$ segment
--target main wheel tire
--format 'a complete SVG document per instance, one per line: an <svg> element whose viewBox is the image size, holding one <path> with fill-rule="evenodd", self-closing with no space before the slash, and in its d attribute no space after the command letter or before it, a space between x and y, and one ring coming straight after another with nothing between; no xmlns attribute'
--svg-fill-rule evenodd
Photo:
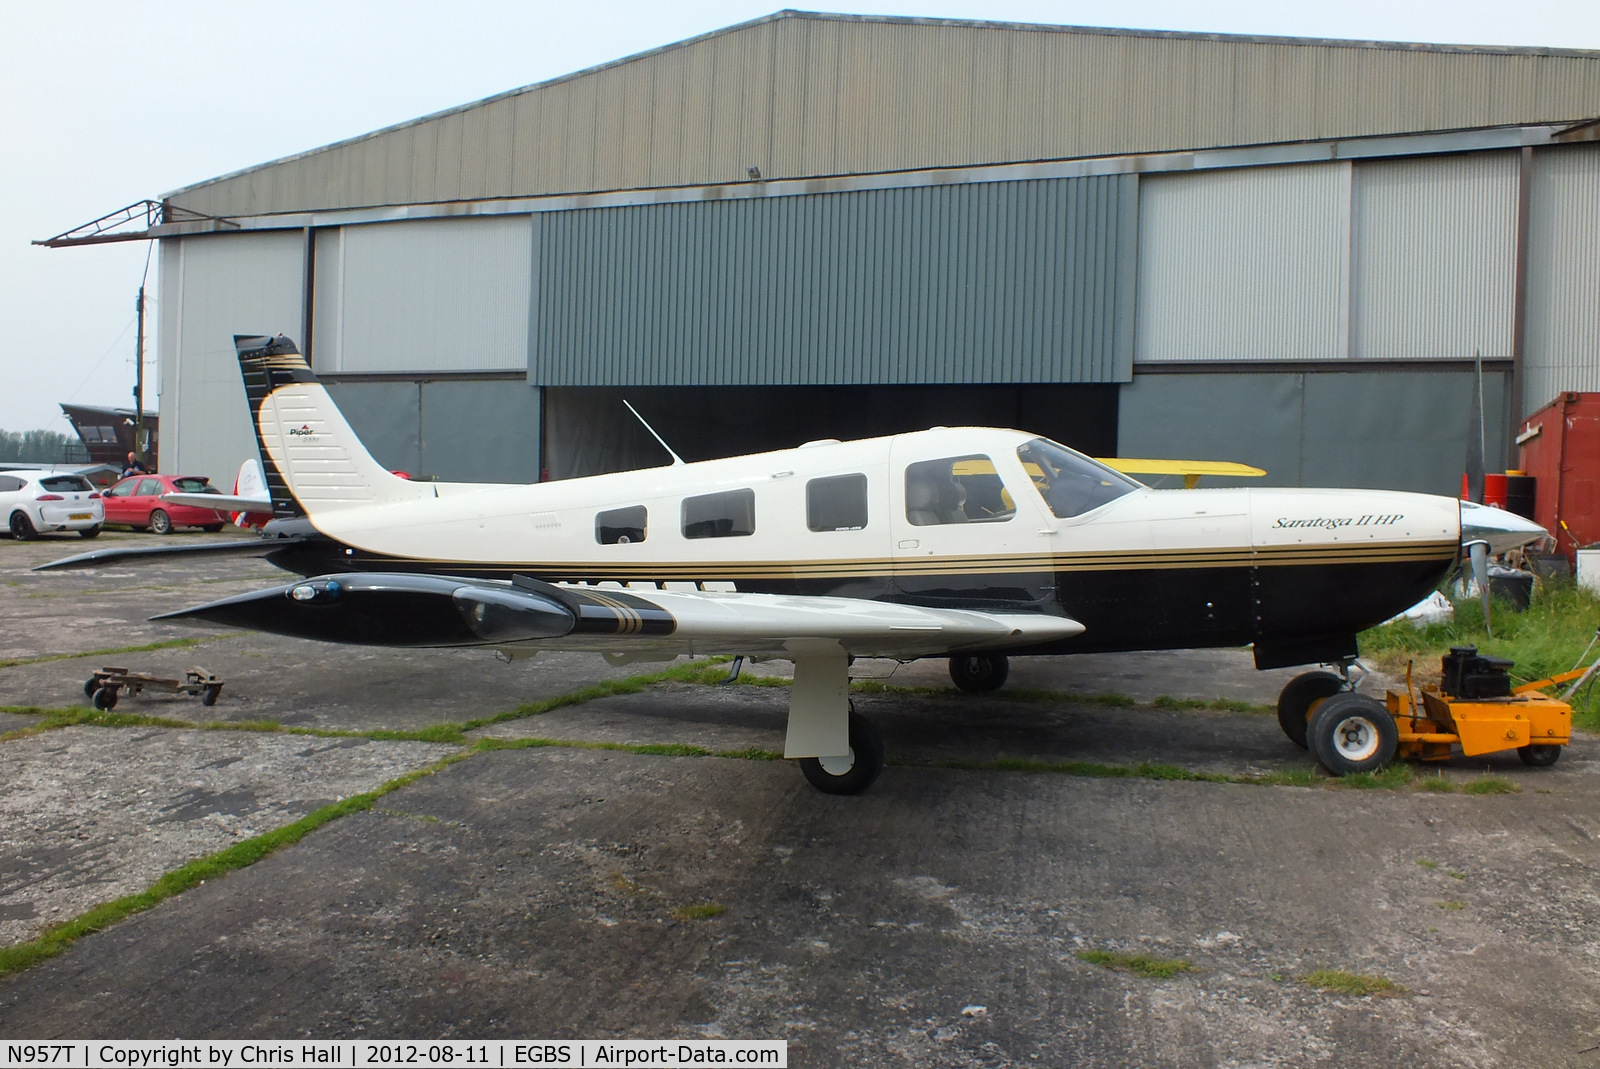
<svg viewBox="0 0 1600 1069"><path fill-rule="evenodd" d="M957 687L967 692L987 692L996 690L1004 684L1009 672L1008 658L1002 655L987 655L976 654L952 656L949 660L950 675Z"/></svg>
<svg viewBox="0 0 1600 1069"><path fill-rule="evenodd" d="M93 694L92 702L95 708L104 711L109 711L115 708L118 700L118 690L113 687L102 687Z"/></svg>
<svg viewBox="0 0 1600 1069"><path fill-rule="evenodd" d="M1554 764L1559 758L1564 747L1560 745L1550 744L1532 744L1518 748L1517 753L1524 764L1535 767L1547 767Z"/></svg>
<svg viewBox="0 0 1600 1069"><path fill-rule="evenodd" d="M218 523L216 524L211 524L203 525L202 529L206 532L211 533L217 533L223 530L224 524Z"/></svg>
<svg viewBox="0 0 1600 1069"><path fill-rule="evenodd" d="M1277 705L1278 722L1285 735L1301 749L1308 749L1307 730L1311 712L1316 704L1330 698L1346 688L1346 683L1338 674L1325 671L1313 671L1296 676L1281 690Z"/></svg>
<svg viewBox="0 0 1600 1069"><path fill-rule="evenodd" d="M1394 757L1398 744L1398 730L1384 703L1368 696L1352 692L1344 692L1324 700L1311 719L1307 733L1309 747L1324 767L1337 776L1374 771L1387 765Z"/></svg>
<svg viewBox="0 0 1600 1069"><path fill-rule="evenodd" d="M29 517L23 512L19 510L10 515L9 528L14 540L30 540L37 537L37 532Z"/></svg>
<svg viewBox="0 0 1600 1069"><path fill-rule="evenodd" d="M149 522L149 527L153 534L166 535L172 532L173 524L169 514L161 509L155 509L150 513Z"/></svg>
<svg viewBox="0 0 1600 1069"><path fill-rule="evenodd" d="M89 528L80 529L78 533L81 538L86 539L92 539L96 537L102 532L102 525L97 525Z"/></svg>
<svg viewBox="0 0 1600 1069"><path fill-rule="evenodd" d="M801 758L799 764L806 779L821 792L838 795L854 795L866 790L881 772L884 761L884 752L881 737L869 720L851 711L848 722L850 753L847 764L845 758Z"/></svg>

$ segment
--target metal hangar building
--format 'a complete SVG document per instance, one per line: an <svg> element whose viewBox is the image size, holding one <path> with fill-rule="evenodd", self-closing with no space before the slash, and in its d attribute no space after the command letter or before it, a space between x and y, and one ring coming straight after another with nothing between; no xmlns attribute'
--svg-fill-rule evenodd
<svg viewBox="0 0 1600 1069"><path fill-rule="evenodd" d="M1600 390L1600 52L1270 38L785 12L170 192L148 236L159 238L161 467L224 481L256 449L230 339L237 332L294 336L382 464L427 477L518 482L665 463L667 457L620 403L628 398L688 460L946 424L1015 425L1099 455L1239 460L1268 469L1267 482L1453 491L1459 483L1482 359L1491 470L1506 463L1521 418L1565 390Z"/></svg>

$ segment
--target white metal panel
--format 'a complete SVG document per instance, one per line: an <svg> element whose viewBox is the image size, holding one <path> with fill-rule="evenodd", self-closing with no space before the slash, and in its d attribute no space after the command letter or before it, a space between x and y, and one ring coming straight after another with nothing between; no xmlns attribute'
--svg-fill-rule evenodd
<svg viewBox="0 0 1600 1069"><path fill-rule="evenodd" d="M1553 399L1561 390L1600 391L1600 144L1536 151L1533 173L1528 274L1527 325L1523 389L1524 417Z"/></svg>
<svg viewBox="0 0 1600 1069"><path fill-rule="evenodd" d="M1327 359L1341 356L1341 301L1347 243L1347 163L1326 163L1152 176L1141 178L1136 362Z"/></svg>
<svg viewBox="0 0 1600 1069"><path fill-rule="evenodd" d="M338 369L344 372L446 371L522 369L527 362L532 260L532 222L529 216L399 222L344 228L340 252L337 343ZM319 345L327 328L324 322L316 327Z"/></svg>
<svg viewBox="0 0 1600 1069"><path fill-rule="evenodd" d="M168 472L208 476L217 486L230 487L242 461L259 455L232 338L236 334L300 334L303 314L304 239L301 230L183 239L170 254L164 250L162 261L163 331L175 329L174 337L162 336L161 467Z"/></svg>
<svg viewBox="0 0 1600 1069"><path fill-rule="evenodd" d="M342 370L340 345L341 301L343 285L343 236L345 228L331 227L313 231L313 295L312 334L309 363L318 371L333 373Z"/></svg>
<svg viewBox="0 0 1600 1069"><path fill-rule="evenodd" d="M1352 335L1354 357L1375 359L1511 357L1516 247L1517 156L1513 151L1357 164L1354 181L1355 259Z"/></svg>

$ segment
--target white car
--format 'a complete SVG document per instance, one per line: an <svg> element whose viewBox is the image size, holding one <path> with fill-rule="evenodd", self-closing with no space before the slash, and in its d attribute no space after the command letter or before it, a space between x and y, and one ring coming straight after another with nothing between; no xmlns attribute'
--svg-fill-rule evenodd
<svg viewBox="0 0 1600 1069"><path fill-rule="evenodd" d="M0 524L16 539L31 539L46 531L76 531L82 538L92 538L100 533L104 520L101 495L85 476L40 470L0 470Z"/></svg>

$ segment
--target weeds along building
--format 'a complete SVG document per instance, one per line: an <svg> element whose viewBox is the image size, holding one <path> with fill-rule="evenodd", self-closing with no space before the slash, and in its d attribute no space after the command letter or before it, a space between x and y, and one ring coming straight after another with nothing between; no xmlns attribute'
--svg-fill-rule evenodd
<svg viewBox="0 0 1600 1069"><path fill-rule="evenodd" d="M237 332L293 335L380 460L389 467L456 480L532 480L665 462L665 455L621 405L628 398L687 459L946 424L1017 425L1100 455L1240 460L1268 469L1267 483L1360 485L1451 492L1462 469L1482 356L1490 465L1504 464L1520 418L1564 390L1600 388L1600 52L1267 38L785 12L181 189L166 196L160 223L162 467L226 479L255 448L229 338Z"/></svg>

